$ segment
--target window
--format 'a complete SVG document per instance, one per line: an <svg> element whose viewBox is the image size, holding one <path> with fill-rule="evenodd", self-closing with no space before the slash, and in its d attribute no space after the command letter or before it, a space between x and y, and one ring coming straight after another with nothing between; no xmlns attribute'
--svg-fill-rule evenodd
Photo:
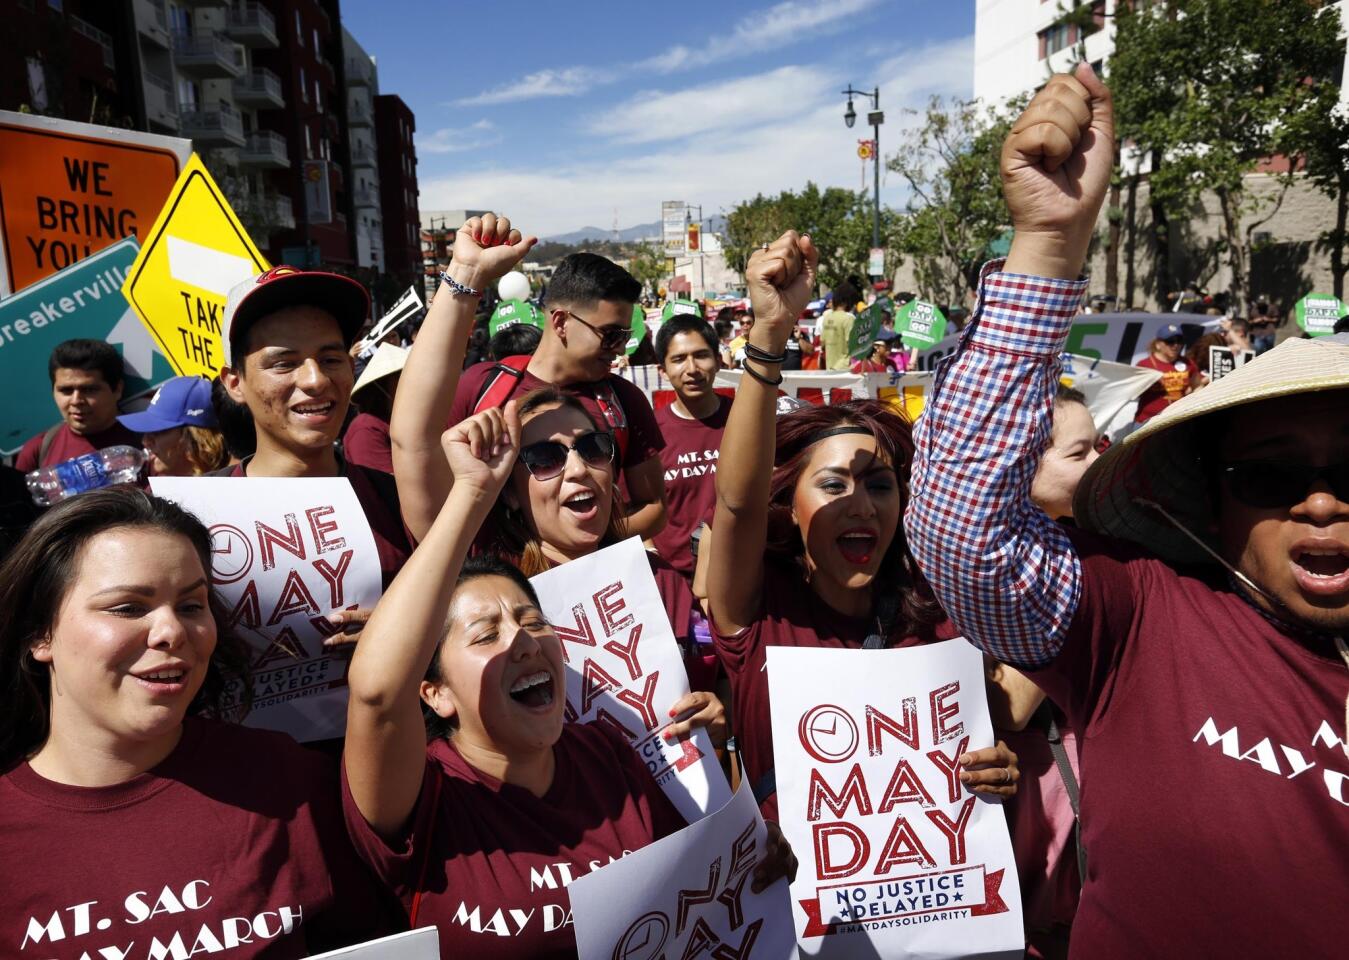
<svg viewBox="0 0 1349 960"><path fill-rule="evenodd" d="M297 42L302 48L304 44L304 35L300 12L297 8L295 11L295 22Z"/></svg>
<svg viewBox="0 0 1349 960"><path fill-rule="evenodd" d="M186 112L193 112L198 109L199 101L199 93L196 84L186 79L179 79L177 87L179 110Z"/></svg>
<svg viewBox="0 0 1349 960"><path fill-rule="evenodd" d="M317 56L320 55L321 47L320 37L317 28L312 28L312 36L313 48Z"/></svg>
<svg viewBox="0 0 1349 960"><path fill-rule="evenodd" d="M1039 57L1043 59L1069 46L1075 41L1076 27L1066 23L1058 23L1039 31Z"/></svg>
<svg viewBox="0 0 1349 960"><path fill-rule="evenodd" d="M320 84L317 78L316 78L314 86L314 101L317 108L321 111L323 107L322 101L321 88Z"/></svg>
<svg viewBox="0 0 1349 960"><path fill-rule="evenodd" d="M313 159L314 155L313 150L311 132L308 124L303 125L305 145L305 153L307 159Z"/></svg>
<svg viewBox="0 0 1349 960"><path fill-rule="evenodd" d="M303 101L308 104L309 101L309 96L306 73L303 67L300 67L300 85Z"/></svg>
<svg viewBox="0 0 1349 960"><path fill-rule="evenodd" d="M192 32L190 14L184 9L176 4L171 4L168 9L169 27L175 33L181 35L188 35Z"/></svg>

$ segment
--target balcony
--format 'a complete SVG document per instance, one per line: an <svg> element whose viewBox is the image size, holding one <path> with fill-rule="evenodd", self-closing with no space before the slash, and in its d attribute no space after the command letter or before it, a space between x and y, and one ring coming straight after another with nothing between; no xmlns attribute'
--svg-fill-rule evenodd
<svg viewBox="0 0 1349 960"><path fill-rule="evenodd" d="M349 126L353 128L358 127L373 127L373 115L368 104L361 100L353 100L349 106L348 115Z"/></svg>
<svg viewBox="0 0 1349 960"><path fill-rule="evenodd" d="M285 138L273 132L267 131L257 131L248 135L245 145L239 150L239 162L243 165L273 169L285 169L291 166Z"/></svg>
<svg viewBox="0 0 1349 960"><path fill-rule="evenodd" d="M181 131L182 136L190 138L198 145L207 146L225 146L242 147L246 142L239 113L223 104L216 108L185 111L180 115Z"/></svg>
<svg viewBox="0 0 1349 960"><path fill-rule="evenodd" d="M173 33L175 67L182 72L198 78L238 78L244 74L242 47L231 42L222 34L215 33L193 34Z"/></svg>
<svg viewBox="0 0 1349 960"><path fill-rule="evenodd" d="M171 40L163 0L136 0L134 13L139 33L157 46L163 49L171 49Z"/></svg>
<svg viewBox="0 0 1349 960"><path fill-rule="evenodd" d="M179 116L171 82L165 78L147 70L143 74L147 119L152 123L177 131L179 124Z"/></svg>
<svg viewBox="0 0 1349 960"><path fill-rule="evenodd" d="M348 86L369 86L373 83L374 71L373 63L367 58L347 57L346 62L346 78Z"/></svg>
<svg viewBox="0 0 1349 960"><path fill-rule="evenodd" d="M369 167L373 168L377 165L374 151L369 145L362 143L353 143L350 149L352 168L361 167Z"/></svg>
<svg viewBox="0 0 1349 960"><path fill-rule="evenodd" d="M272 13L255 0L250 0L236 7L231 7L228 13L226 24L226 32L235 41L252 48L268 48L273 49L279 47L275 18Z"/></svg>
<svg viewBox="0 0 1349 960"><path fill-rule="evenodd" d="M368 208L379 209L379 193L376 188L367 186L358 186L353 189L353 197L355 208Z"/></svg>
<svg viewBox="0 0 1349 960"><path fill-rule="evenodd" d="M254 68L251 72L233 82L233 90L234 98L239 104L259 109L284 108L286 104L283 88L280 78L273 72L264 68Z"/></svg>
<svg viewBox="0 0 1349 960"><path fill-rule="evenodd" d="M112 36L84 20L72 14L68 18L73 32L83 37L96 45L100 48L103 65L110 70L115 70L116 64L113 47L113 40Z"/></svg>

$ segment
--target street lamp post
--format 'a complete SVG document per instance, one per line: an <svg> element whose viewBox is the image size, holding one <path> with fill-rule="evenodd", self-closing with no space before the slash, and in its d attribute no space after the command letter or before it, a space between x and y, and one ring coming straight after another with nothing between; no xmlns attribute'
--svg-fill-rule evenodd
<svg viewBox="0 0 1349 960"><path fill-rule="evenodd" d="M871 101L872 109L867 116L867 122L873 126L873 168L874 172L873 191L873 248L880 248L879 166L880 162L879 137L879 127L884 121L884 115L879 106L879 88L877 87L870 93L852 88L851 84L842 94L849 97L844 117L846 126L851 129L857 117L853 102L853 97L865 97Z"/></svg>

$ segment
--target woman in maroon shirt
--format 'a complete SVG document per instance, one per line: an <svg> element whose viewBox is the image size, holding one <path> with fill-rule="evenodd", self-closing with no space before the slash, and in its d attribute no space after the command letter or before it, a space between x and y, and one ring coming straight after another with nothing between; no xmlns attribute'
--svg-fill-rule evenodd
<svg viewBox="0 0 1349 960"><path fill-rule="evenodd" d="M799 409L774 422L784 345L813 289L816 252L809 239L790 232L771 246L754 254L746 275L755 315L742 379L727 423L717 475L717 505L710 535L708 593L718 653L731 679L733 726L747 776L767 814L776 810L765 648L771 645L858 648L911 646L956 636L922 579L899 532L912 447L909 423L873 400ZM1014 755L1002 744L963 755L961 780L978 792L1011 795L1017 776Z"/></svg>
<svg viewBox="0 0 1349 960"><path fill-rule="evenodd" d="M425 539L376 608L353 659L344 769L346 819L358 849L372 867L409 905L412 923L438 926L443 956L491 956L495 960L576 956L566 886L573 880L681 828L685 823L628 743L603 724L564 724L565 687L561 643L543 615L529 581L509 563L483 557L464 564L472 541L510 477L522 444L515 402L484 412L448 431L444 445L456 482ZM776 854L756 876L756 890L790 870L790 851L774 839ZM432 730L429 746L423 723L423 705Z"/></svg>
<svg viewBox="0 0 1349 960"><path fill-rule="evenodd" d="M227 614L210 593L210 534L190 513L130 486L85 493L56 506L35 524L0 569L0 887L6 894L0 917L0 955L50 958L180 956L227 951L230 958L296 958L378 935L378 892L357 860L341 824L336 766L282 734L221 722L237 689L248 690L244 648L227 633Z"/></svg>

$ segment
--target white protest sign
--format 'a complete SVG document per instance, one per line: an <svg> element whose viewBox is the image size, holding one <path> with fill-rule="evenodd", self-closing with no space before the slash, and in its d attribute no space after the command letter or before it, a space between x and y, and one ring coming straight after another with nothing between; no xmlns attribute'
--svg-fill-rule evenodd
<svg viewBox="0 0 1349 960"><path fill-rule="evenodd" d="M765 856L767 829L748 785L744 783L727 805L690 826L573 881L568 890L580 960L699 957L780 960L797 956L788 887L783 879L756 895L751 889L752 875Z"/></svg>
<svg viewBox="0 0 1349 960"><path fill-rule="evenodd" d="M439 935L436 927L422 927L417 929L311 956L309 960L440 960Z"/></svg>
<svg viewBox="0 0 1349 960"><path fill-rule="evenodd" d="M1006 955L1020 957L1024 949L1020 896L1012 850L1002 806L978 798L959 781L958 758L966 751L994 745L986 701L982 655L962 638L913 648L870 651L769 647L767 659L780 824L801 863L790 893L802 956L916 956L928 958Z"/></svg>
<svg viewBox="0 0 1349 960"><path fill-rule="evenodd" d="M389 333L406 322L425 312L425 307L414 286L409 288L359 343L362 349L377 342Z"/></svg>
<svg viewBox="0 0 1349 960"><path fill-rule="evenodd" d="M678 647L640 539L635 537L531 578L544 613L561 641L567 676L566 718L573 722L601 721L609 724L630 741L679 812L691 823L723 805L731 795L706 730L700 727L685 741L668 743L661 732L671 721L669 710L690 688Z"/></svg>
<svg viewBox="0 0 1349 960"><path fill-rule="evenodd" d="M1136 408L1133 403L1162 376L1161 371L1064 353L1061 358L1060 383L1083 392L1098 432L1109 434L1132 421Z"/></svg>
<svg viewBox="0 0 1349 960"><path fill-rule="evenodd" d="M362 507L346 478L154 478L150 481L152 491L194 513L211 530L213 584L229 607L231 624L251 648L253 704L244 724L287 732L301 742L339 737L344 734L348 688L346 679L351 647L325 648L322 641L337 631L325 617L334 611L373 608L383 589L376 545Z"/></svg>

